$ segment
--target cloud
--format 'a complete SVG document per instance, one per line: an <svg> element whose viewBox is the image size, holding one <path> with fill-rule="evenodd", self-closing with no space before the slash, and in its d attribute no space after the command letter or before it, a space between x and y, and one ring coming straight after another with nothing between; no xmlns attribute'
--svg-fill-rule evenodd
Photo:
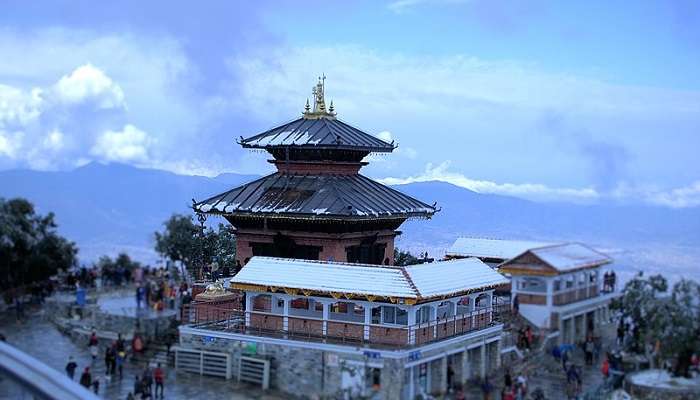
<svg viewBox="0 0 700 400"><path fill-rule="evenodd" d="M62 77L52 88L56 95L57 100L69 104L79 104L87 101L91 101L99 107L106 109L124 107L124 94L122 89L116 84L101 70L90 64L86 64L77 68L68 75Z"/></svg>
<svg viewBox="0 0 700 400"><path fill-rule="evenodd" d="M393 139L392 140L392 136L391 132L387 131L381 131L376 135L377 137L378 138L388 143L391 143Z"/></svg>
<svg viewBox="0 0 700 400"><path fill-rule="evenodd" d="M153 140L143 131L132 125L128 124L120 131L116 131L108 130L98 137L96 142L90 151L91 154L104 160L111 161L135 163L143 163L149 160L149 149L153 144Z"/></svg>
<svg viewBox="0 0 700 400"><path fill-rule="evenodd" d="M484 180L471 179L458 172L450 171L451 161L445 161L438 165L427 164L423 173L413 176L402 178L388 177L377 179L383 183L389 185L398 185L418 182L439 181L450 183L479 193L504 195L522 198L535 201L564 201L589 204L598 203L604 201L614 201L630 203L643 203L651 205L678 208L696 207L700 206L700 179L687 186L666 190L655 187L633 187L623 182L610 191L602 192L593 187L583 188L570 188L552 187L538 183L500 183Z"/></svg>
<svg viewBox="0 0 700 400"><path fill-rule="evenodd" d="M449 183L480 193L488 193L512 196L541 201L562 200L581 202L590 202L598 199L600 195L594 188L553 188L542 184L532 183L517 184L509 183L499 183L483 180L475 180L467 177L461 173L449 171L451 161L447 160L437 165L427 164L424 172L418 175L405 178L395 178L389 177L378 180L385 184L392 185L431 181L440 181Z"/></svg>

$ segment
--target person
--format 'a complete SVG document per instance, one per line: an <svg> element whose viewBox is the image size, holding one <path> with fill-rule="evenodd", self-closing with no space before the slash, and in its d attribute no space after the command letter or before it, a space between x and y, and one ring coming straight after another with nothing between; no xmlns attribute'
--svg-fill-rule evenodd
<svg viewBox="0 0 700 400"><path fill-rule="evenodd" d="M121 333L119 333L118 336L116 343L116 348L117 352L124 351L125 351L125 342L123 338Z"/></svg>
<svg viewBox="0 0 700 400"><path fill-rule="evenodd" d="M504 376L504 384L505 388L510 389L512 386L512 377L509 368L506 368Z"/></svg>
<svg viewBox="0 0 700 400"><path fill-rule="evenodd" d="M105 369L108 373L110 371L111 361L112 347L108 346L105 349L105 354L104 358L105 364Z"/></svg>
<svg viewBox="0 0 700 400"><path fill-rule="evenodd" d="M99 343L96 333L97 332L93 330L89 339L89 344L88 342L89 349L92 357L93 363L96 359L98 354L98 341Z"/></svg>
<svg viewBox="0 0 700 400"><path fill-rule="evenodd" d="M533 341L533 334L530 326L528 325L525 330L525 333L527 350L531 350L531 346Z"/></svg>
<svg viewBox="0 0 700 400"><path fill-rule="evenodd" d="M134 395L137 395L142 394L143 390L143 388L142 381L138 375L135 375L134 378L134 391L133 389Z"/></svg>
<svg viewBox="0 0 700 400"><path fill-rule="evenodd" d="M132 342L132 349L134 357L138 354L142 353L144 348L143 341L143 340L140 335L136 333L133 337Z"/></svg>
<svg viewBox="0 0 700 400"><path fill-rule="evenodd" d="M617 328L617 342L618 346L621 346L623 344L624 340L624 332L625 334L624 326L622 320L620 320L620 321Z"/></svg>
<svg viewBox="0 0 700 400"><path fill-rule="evenodd" d="M160 398L162 399L164 396L164 372L162 368L160 363L158 363L157 366L153 372L153 376L155 381L155 397L158 397L159 389L160 387Z"/></svg>
<svg viewBox="0 0 700 400"><path fill-rule="evenodd" d="M593 365L593 354L595 347L592 337L589 336L586 341L584 345L585 359L586 365L590 366Z"/></svg>
<svg viewBox="0 0 700 400"><path fill-rule="evenodd" d="M136 289L136 293L135 295L136 297L137 309L140 309L143 295L143 288L139 285Z"/></svg>
<svg viewBox="0 0 700 400"><path fill-rule="evenodd" d="M610 274L610 285L609 289L610 291L614 291L615 290L616 280L616 275L614 271L611 271Z"/></svg>
<svg viewBox="0 0 700 400"><path fill-rule="evenodd" d="M610 369L610 364L608 358L609 357L605 357L601 366L601 372L605 381L609 377Z"/></svg>
<svg viewBox="0 0 700 400"><path fill-rule="evenodd" d="M148 398L151 398L153 393L153 374L150 368L150 367L147 366L143 373L143 377L142 378L144 383L143 388L146 393Z"/></svg>
<svg viewBox="0 0 700 400"><path fill-rule="evenodd" d="M86 388L89 389L92 384L92 380L91 375L89 369L89 367L85 367L84 371L81 376L79 383Z"/></svg>
<svg viewBox="0 0 700 400"><path fill-rule="evenodd" d="M119 375L119 379L122 379L123 375L123 366L126 356L126 354L125 350L122 350L117 352L116 360L116 364Z"/></svg>
<svg viewBox="0 0 700 400"><path fill-rule="evenodd" d="M132 392L128 392L128 394L126 398L126 400L135 400L134 395L133 396Z"/></svg>
<svg viewBox="0 0 700 400"><path fill-rule="evenodd" d="M96 376L94 380L92 381L92 385L93 391L95 394L99 394L100 379Z"/></svg>
<svg viewBox="0 0 700 400"><path fill-rule="evenodd" d="M520 398L525 399L527 394L527 379L522 373L518 375L516 382L518 389L518 394Z"/></svg>
<svg viewBox="0 0 700 400"><path fill-rule="evenodd" d="M65 367L66 372L68 376L72 381L74 378L75 371L77 367L77 363L74 361L74 357L70 356L68 362Z"/></svg>

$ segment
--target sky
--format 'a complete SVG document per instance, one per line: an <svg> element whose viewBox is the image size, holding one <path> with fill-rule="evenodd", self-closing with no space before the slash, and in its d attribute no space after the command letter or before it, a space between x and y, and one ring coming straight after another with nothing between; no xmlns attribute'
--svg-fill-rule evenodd
<svg viewBox="0 0 700 400"><path fill-rule="evenodd" d="M214 175L224 172L261 174L272 172L264 154L242 150L234 141L299 117L319 75L326 75L326 96L333 100L339 118L373 135L399 143L393 155L372 155L362 173L388 184L441 180L484 193L493 193L545 201L642 203L674 208L700 206L700 4L696 1L598 1L576 2L457 0L217 2L126 1L122 2L64 1L33 2L5 0L0 15L0 169L68 170L92 162L117 162L185 174Z"/></svg>

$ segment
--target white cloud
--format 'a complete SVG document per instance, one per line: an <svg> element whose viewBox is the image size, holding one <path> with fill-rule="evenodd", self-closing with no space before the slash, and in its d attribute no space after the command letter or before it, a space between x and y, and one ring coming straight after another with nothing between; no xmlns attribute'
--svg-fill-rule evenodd
<svg viewBox="0 0 700 400"><path fill-rule="evenodd" d="M553 188L542 184L532 183L517 184L509 183L497 183L489 181L471 179L458 172L448 171L451 163L449 160L437 165L427 164L424 173L406 178L397 178L389 177L378 180L385 184L392 185L431 181L440 181L449 183L480 193L488 193L512 196L535 200L566 200L582 202L596 201L600 196L594 188Z"/></svg>
<svg viewBox="0 0 700 400"><path fill-rule="evenodd" d="M392 136L391 132L385 130L380 132L376 135L377 137L378 138L386 142L391 143L393 139L392 140Z"/></svg>
<svg viewBox="0 0 700 400"><path fill-rule="evenodd" d="M64 139L64 134L57 129L54 129L46 135L42 143L44 148L54 151L60 151L65 146Z"/></svg>
<svg viewBox="0 0 700 400"><path fill-rule="evenodd" d="M17 156L17 153L21 143L23 134L22 132L16 132L12 133L4 131L0 129L0 156L4 156L14 160Z"/></svg>
<svg viewBox="0 0 700 400"><path fill-rule="evenodd" d="M96 142L90 151L92 155L97 156L104 160L122 162L145 162L149 160L149 150L153 143L153 139L149 137L147 133L139 129L132 125L128 124L120 131L116 131L108 130L98 137Z"/></svg>
<svg viewBox="0 0 700 400"><path fill-rule="evenodd" d="M78 104L87 101L93 102L100 108L108 109L115 108L124 107L124 93L120 86L118 85L100 69L90 64L79 66L68 75L63 76L53 87L53 91L59 101L71 104Z"/></svg>

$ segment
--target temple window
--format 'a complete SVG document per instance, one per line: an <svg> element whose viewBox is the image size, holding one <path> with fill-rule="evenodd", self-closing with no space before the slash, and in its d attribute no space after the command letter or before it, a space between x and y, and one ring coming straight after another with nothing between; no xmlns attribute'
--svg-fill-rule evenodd
<svg viewBox="0 0 700 400"><path fill-rule="evenodd" d="M382 306L381 309L382 316L381 323L386 324L407 325L408 321L408 315L407 311L394 306Z"/></svg>
<svg viewBox="0 0 700 400"><path fill-rule="evenodd" d="M546 281L541 278L533 278L527 277L519 281L519 285L520 285L519 289L523 291L532 292L546 292Z"/></svg>
<svg viewBox="0 0 700 400"><path fill-rule="evenodd" d="M441 302L438 306L437 311L438 318L443 319L453 316L453 306L452 302L448 301L443 301L445 302Z"/></svg>
<svg viewBox="0 0 700 400"><path fill-rule="evenodd" d="M490 303L489 295L485 293L480 295L475 299L475 309L479 309L489 307Z"/></svg>

